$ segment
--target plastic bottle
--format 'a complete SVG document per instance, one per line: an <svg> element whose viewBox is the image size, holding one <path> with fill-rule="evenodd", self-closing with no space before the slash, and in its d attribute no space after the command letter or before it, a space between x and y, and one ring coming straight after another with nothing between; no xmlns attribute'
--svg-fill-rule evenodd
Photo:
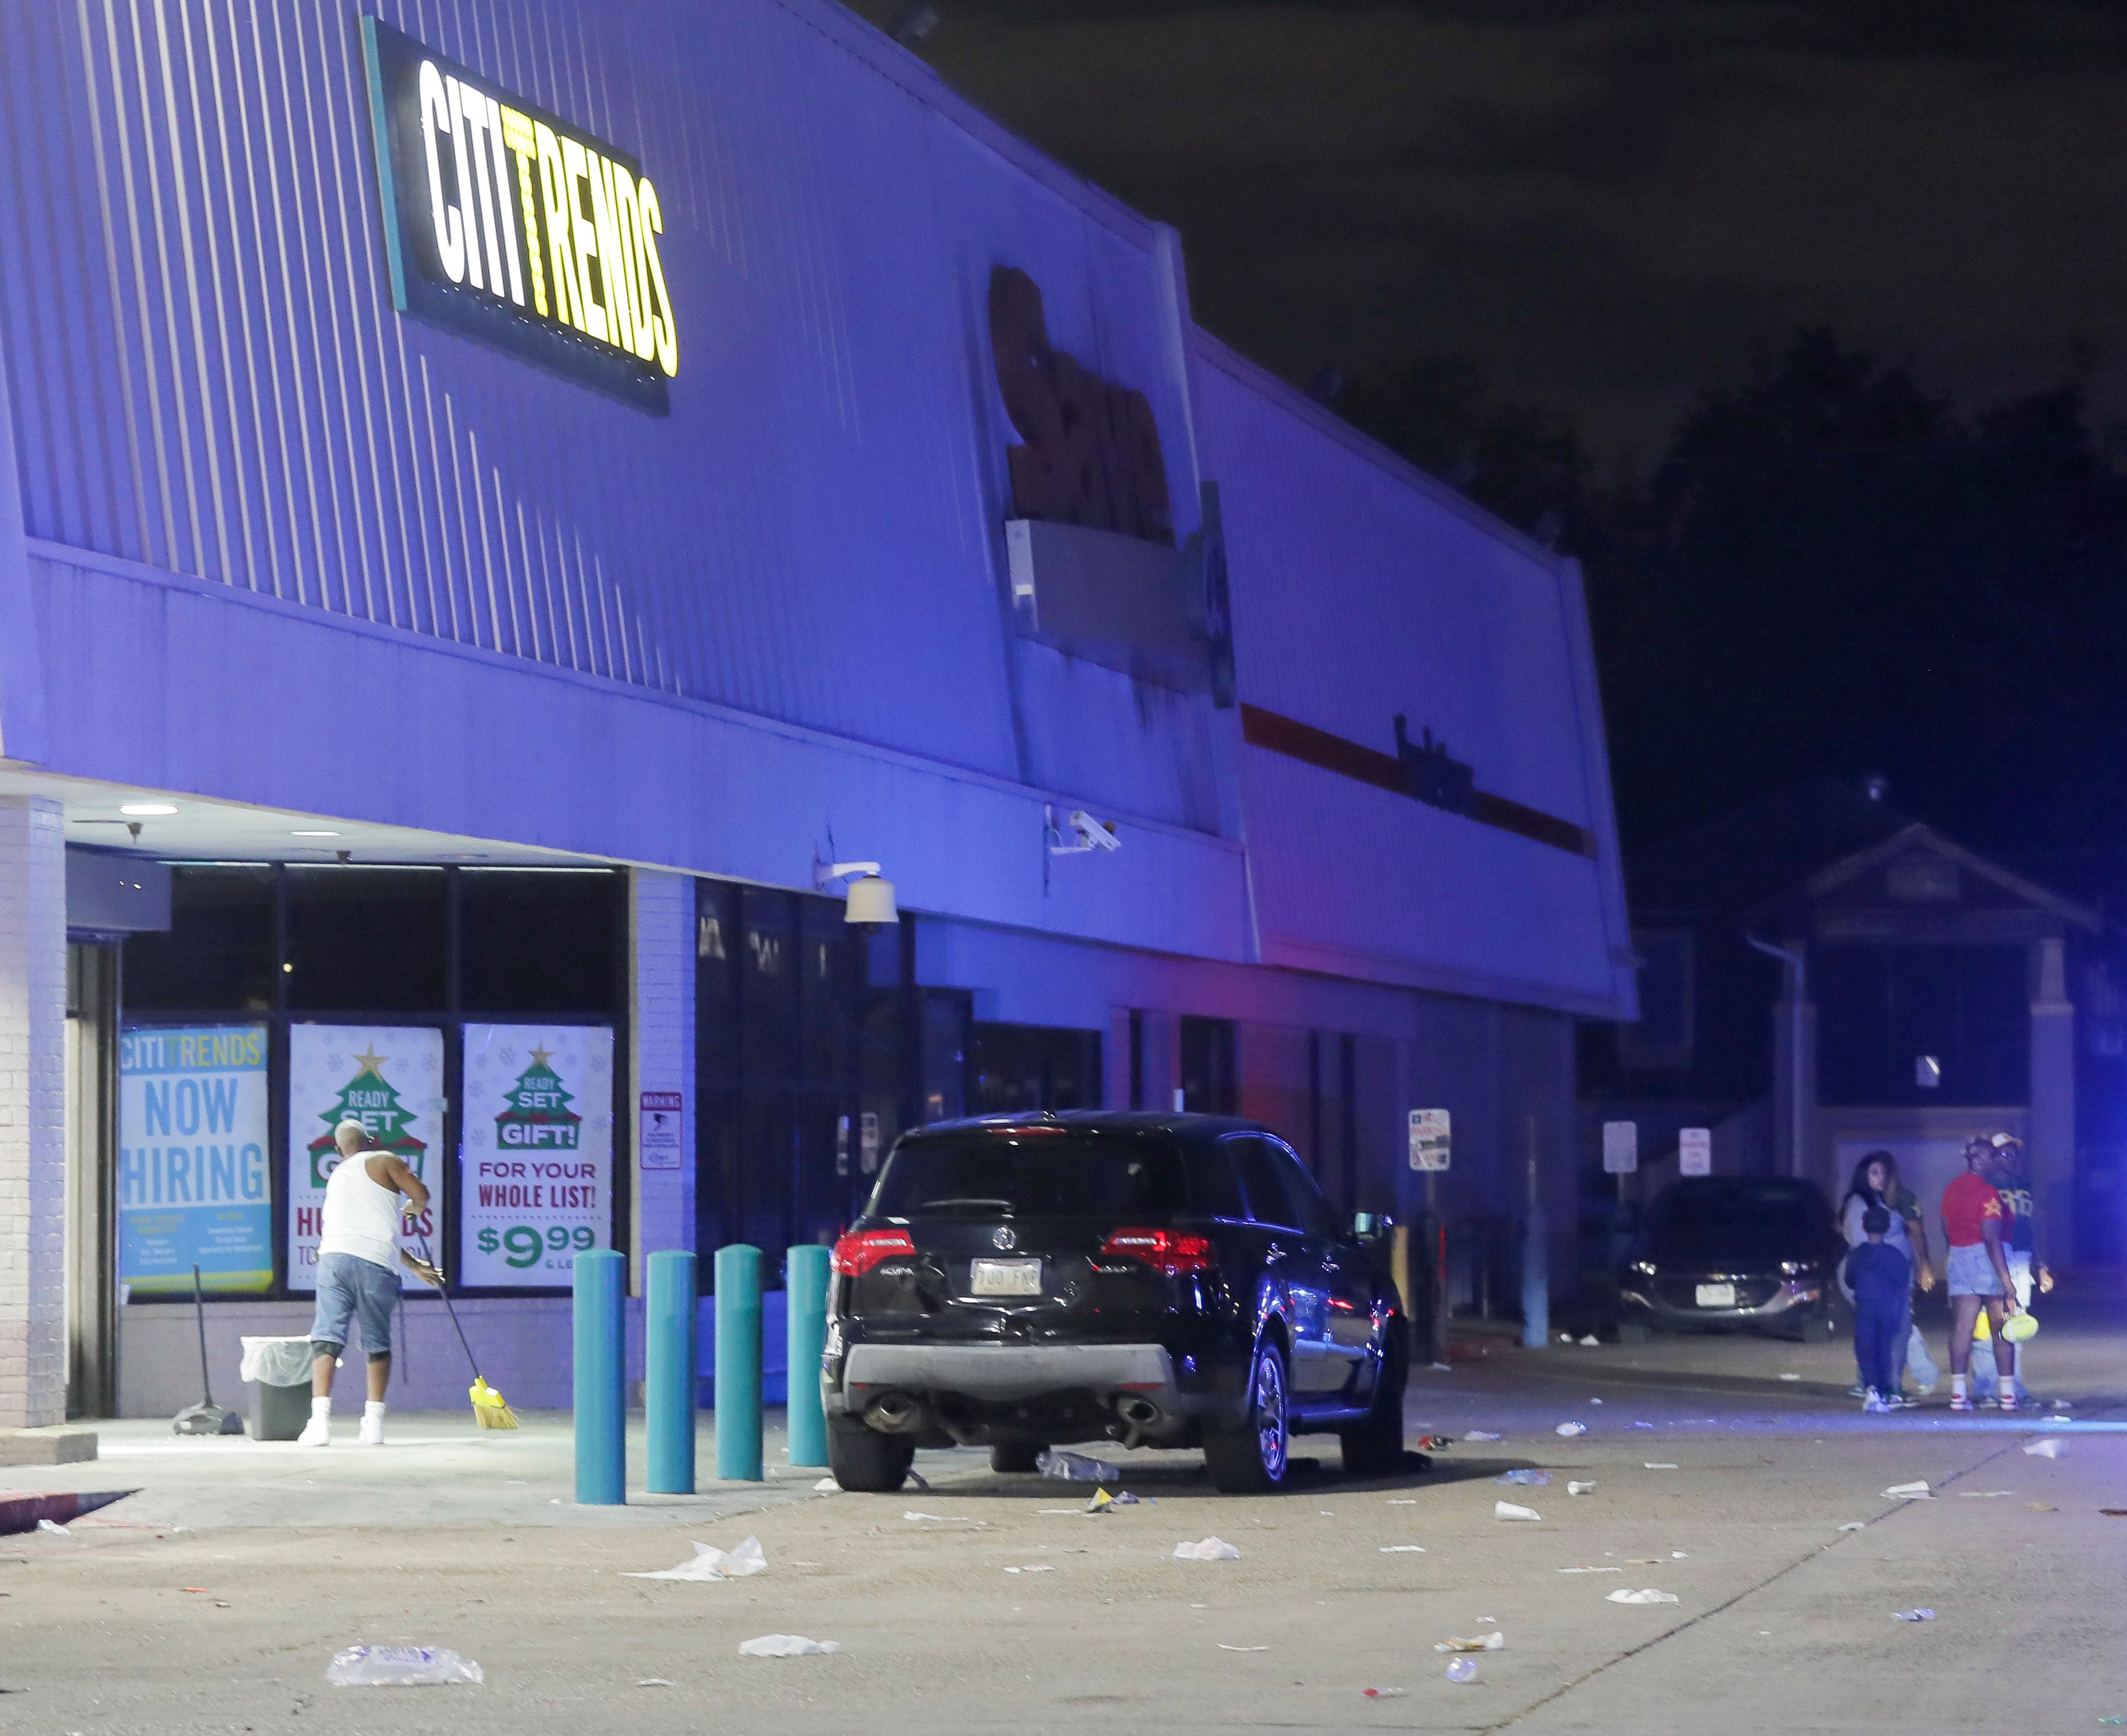
<svg viewBox="0 0 2127 1736"><path fill-rule="evenodd" d="M326 1673L329 1683L334 1686L371 1686L478 1684L485 1681L481 1666L450 1649L411 1646L356 1646L335 1653Z"/></svg>
<svg viewBox="0 0 2127 1736"><path fill-rule="evenodd" d="M1467 1657L1457 1657L1451 1659L1446 1667L1446 1675L1448 1681L1457 1683L1467 1683L1476 1680L1478 1674L1478 1665L1474 1658Z"/></svg>

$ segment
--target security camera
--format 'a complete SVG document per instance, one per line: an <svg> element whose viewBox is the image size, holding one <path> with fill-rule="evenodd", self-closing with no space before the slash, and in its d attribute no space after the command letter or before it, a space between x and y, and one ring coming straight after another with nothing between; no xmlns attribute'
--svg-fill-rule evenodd
<svg viewBox="0 0 2127 1736"><path fill-rule="evenodd" d="M1083 810L1072 810L1066 817L1078 840L1079 848L1112 852L1119 849L1122 845L1113 823L1099 821Z"/></svg>

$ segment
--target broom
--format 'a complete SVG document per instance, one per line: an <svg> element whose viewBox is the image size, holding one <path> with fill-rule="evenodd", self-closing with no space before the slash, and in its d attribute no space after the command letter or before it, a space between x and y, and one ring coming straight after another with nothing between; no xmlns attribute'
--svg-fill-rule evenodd
<svg viewBox="0 0 2127 1736"><path fill-rule="evenodd" d="M424 1262L438 1275L435 1287L442 1298L476 1377L469 1392L475 1421L484 1430L515 1430L519 1426L518 1419L499 1392L489 1386L479 1372L477 1365L441 1279L440 1271L424 1237L421 1251Z"/></svg>

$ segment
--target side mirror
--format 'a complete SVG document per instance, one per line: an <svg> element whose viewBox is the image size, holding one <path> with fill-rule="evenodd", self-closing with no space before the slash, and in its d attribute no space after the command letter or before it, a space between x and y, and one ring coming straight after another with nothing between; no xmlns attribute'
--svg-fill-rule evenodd
<svg viewBox="0 0 2127 1736"><path fill-rule="evenodd" d="M1394 1228L1395 1221L1392 1216L1381 1213L1360 1212L1353 1214L1349 1223L1349 1233L1354 1240L1364 1240L1386 1234Z"/></svg>

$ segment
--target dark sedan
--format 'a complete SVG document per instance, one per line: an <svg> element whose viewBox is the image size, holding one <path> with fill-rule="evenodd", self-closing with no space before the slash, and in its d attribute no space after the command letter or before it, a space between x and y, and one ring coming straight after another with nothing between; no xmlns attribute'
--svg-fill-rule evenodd
<svg viewBox="0 0 2127 1736"><path fill-rule="evenodd" d="M1836 1270L1845 1250L1823 1191L1808 1181L1767 1177L1708 1177L1679 1180L1656 1199L1618 1275L1621 1330L1630 1338L1652 1329L1755 1328L1798 1339L1833 1335Z"/></svg>

